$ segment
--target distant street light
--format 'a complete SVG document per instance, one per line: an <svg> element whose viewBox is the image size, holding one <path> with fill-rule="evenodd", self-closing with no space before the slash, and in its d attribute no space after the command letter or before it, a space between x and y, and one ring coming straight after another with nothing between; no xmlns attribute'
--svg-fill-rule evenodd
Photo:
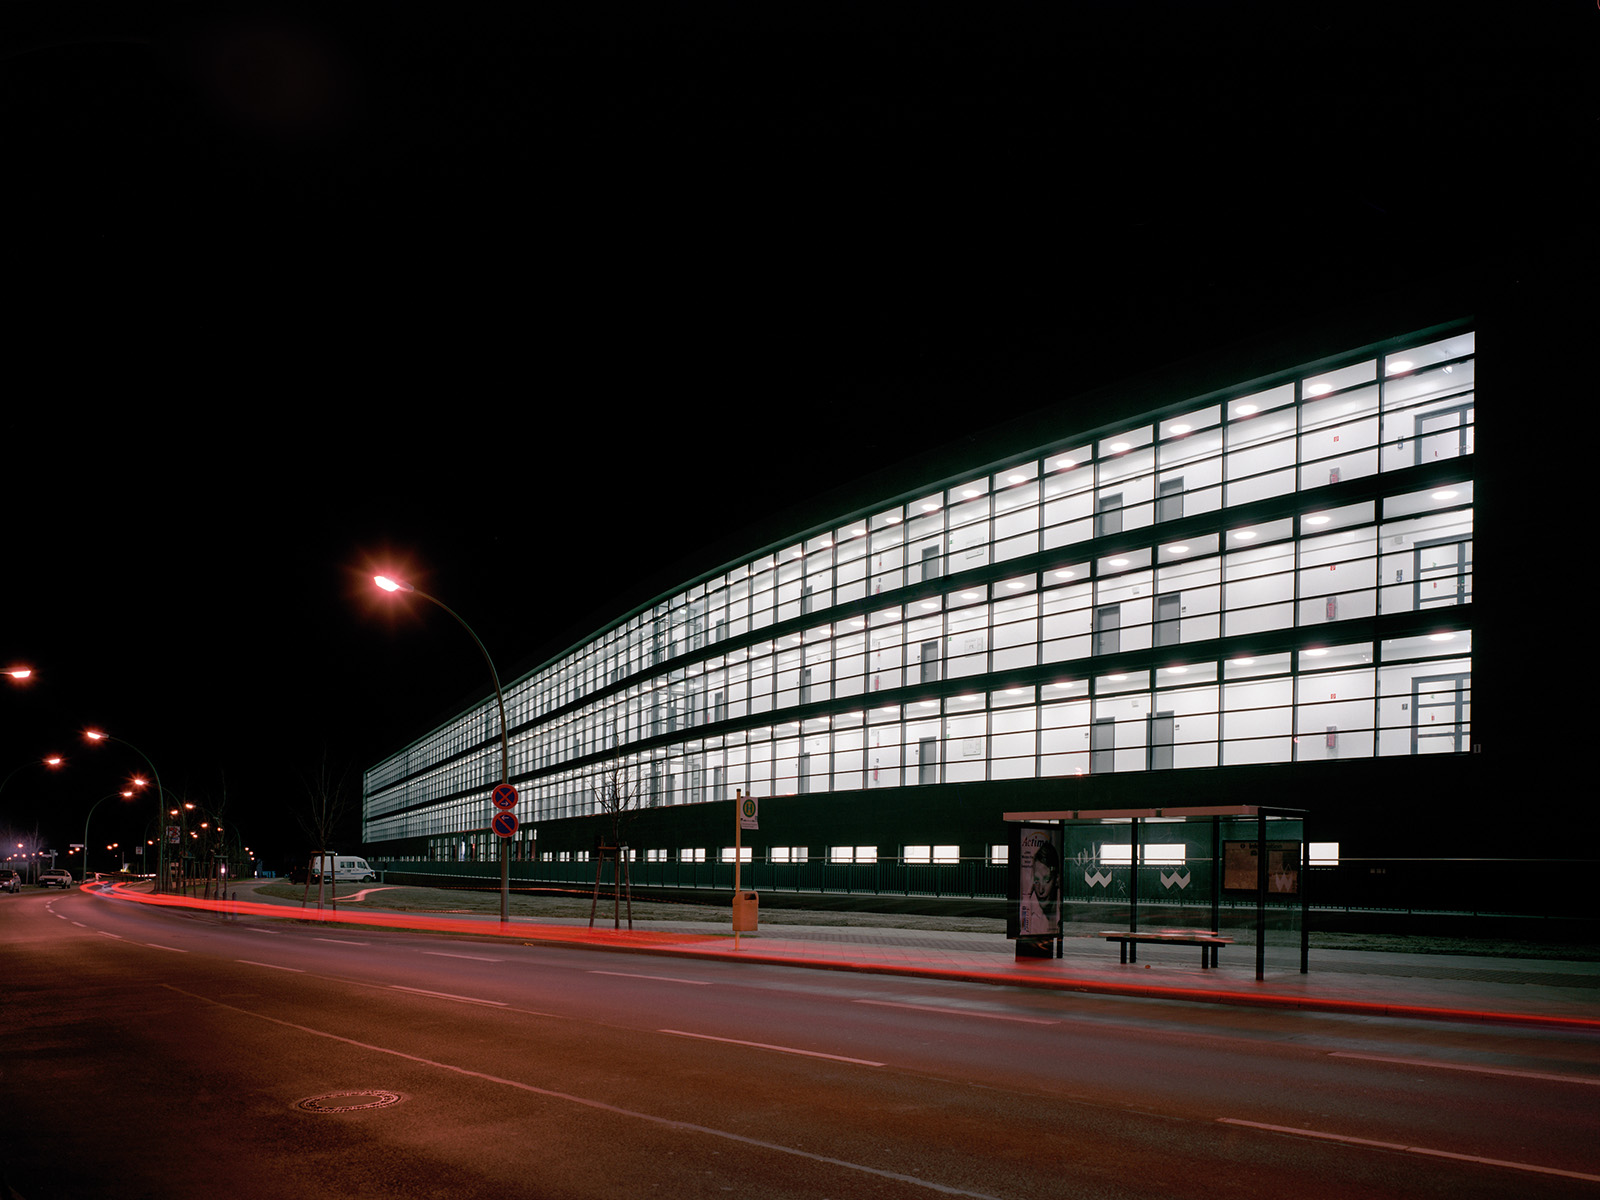
<svg viewBox="0 0 1600 1200"><path fill-rule="evenodd" d="M388 592L403 592L417 595L442 609L467 631L479 649L490 671L495 690L500 722L502 770L500 783L509 784L509 755L508 730L502 688L493 662L486 648L471 627L456 613L441 601L404 581L377 574L373 580L379 588ZM500 843L501 891L500 922L503 927L509 923L509 838L497 838Z"/></svg>
<svg viewBox="0 0 1600 1200"><path fill-rule="evenodd" d="M18 682L24 682L30 680L33 675L32 669L26 667L19 666L6 669L3 673Z"/></svg>
<svg viewBox="0 0 1600 1200"><path fill-rule="evenodd" d="M85 730L85 737L92 743L107 741L117 742L131 749L145 761L155 780L158 818L162 809L162 787L158 772L149 758L142 750L125 740L94 729ZM158 819L158 869L154 891L159 894L164 891L165 842L161 825Z"/></svg>

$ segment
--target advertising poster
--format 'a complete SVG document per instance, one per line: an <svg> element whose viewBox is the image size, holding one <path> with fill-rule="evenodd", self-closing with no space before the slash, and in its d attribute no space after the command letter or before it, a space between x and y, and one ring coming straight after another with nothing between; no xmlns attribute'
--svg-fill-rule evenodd
<svg viewBox="0 0 1600 1200"><path fill-rule="evenodd" d="M1060 930L1063 889L1062 833L1058 827L1022 826L1019 851L1016 856L1018 900L1015 937L1054 937Z"/></svg>
<svg viewBox="0 0 1600 1200"><path fill-rule="evenodd" d="M1267 893L1278 895L1297 895L1302 843L1297 841L1270 841L1265 844L1267 853ZM1224 890L1255 892L1258 886L1257 843L1253 841L1230 841L1224 843Z"/></svg>

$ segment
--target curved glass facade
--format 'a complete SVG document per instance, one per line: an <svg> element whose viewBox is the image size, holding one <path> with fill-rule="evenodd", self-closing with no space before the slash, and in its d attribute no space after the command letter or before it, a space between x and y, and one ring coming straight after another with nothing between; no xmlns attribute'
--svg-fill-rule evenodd
<svg viewBox="0 0 1600 1200"><path fill-rule="evenodd" d="M623 618L505 689L523 827L593 814L597 776L620 761L641 783L647 808L755 796L851 792L870 805L875 793L930 785L1466 752L1471 738L1473 546L1474 332L1446 326L1270 376L1077 435L842 517L703 577ZM485 833L499 771L499 719L492 697L367 771L364 840L399 857L428 857ZM934 828L913 831L917 842L945 841Z"/></svg>

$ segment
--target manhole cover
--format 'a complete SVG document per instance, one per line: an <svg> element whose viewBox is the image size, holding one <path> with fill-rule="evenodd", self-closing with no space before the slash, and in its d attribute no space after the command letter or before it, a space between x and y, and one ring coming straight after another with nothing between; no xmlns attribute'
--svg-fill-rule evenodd
<svg viewBox="0 0 1600 1200"><path fill-rule="evenodd" d="M304 1099L298 1102L295 1107L304 1111L316 1113L339 1113L367 1109L384 1108L398 1103L404 1098L401 1094L383 1090L365 1090L361 1091L342 1092Z"/></svg>

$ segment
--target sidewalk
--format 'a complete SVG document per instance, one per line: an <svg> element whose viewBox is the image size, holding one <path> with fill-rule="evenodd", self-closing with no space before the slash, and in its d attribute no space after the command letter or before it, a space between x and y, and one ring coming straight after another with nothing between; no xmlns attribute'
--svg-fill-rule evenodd
<svg viewBox="0 0 1600 1200"><path fill-rule="evenodd" d="M771 924L735 940L729 926L690 921L634 920L634 929L612 930L609 918L594 925L581 918L513 918L502 935L497 917L458 915L447 924L469 934L510 937L522 943L585 946L638 953L1041 988L1075 992L1381 1016L1563 1027L1600 1033L1600 963L1373 951L1311 950L1309 974L1299 973L1299 944L1266 946L1264 980L1256 981L1254 941L1243 940L1221 949L1218 968L1202 969L1199 950L1191 946L1141 946L1138 964L1120 964L1118 946L1095 936L1068 936L1063 959L1016 959L1013 944L999 934L849 926ZM407 915L383 909L377 895L368 903L341 902L340 915L352 920L360 910L399 925ZM416 923L440 929L440 918L415 914Z"/></svg>

